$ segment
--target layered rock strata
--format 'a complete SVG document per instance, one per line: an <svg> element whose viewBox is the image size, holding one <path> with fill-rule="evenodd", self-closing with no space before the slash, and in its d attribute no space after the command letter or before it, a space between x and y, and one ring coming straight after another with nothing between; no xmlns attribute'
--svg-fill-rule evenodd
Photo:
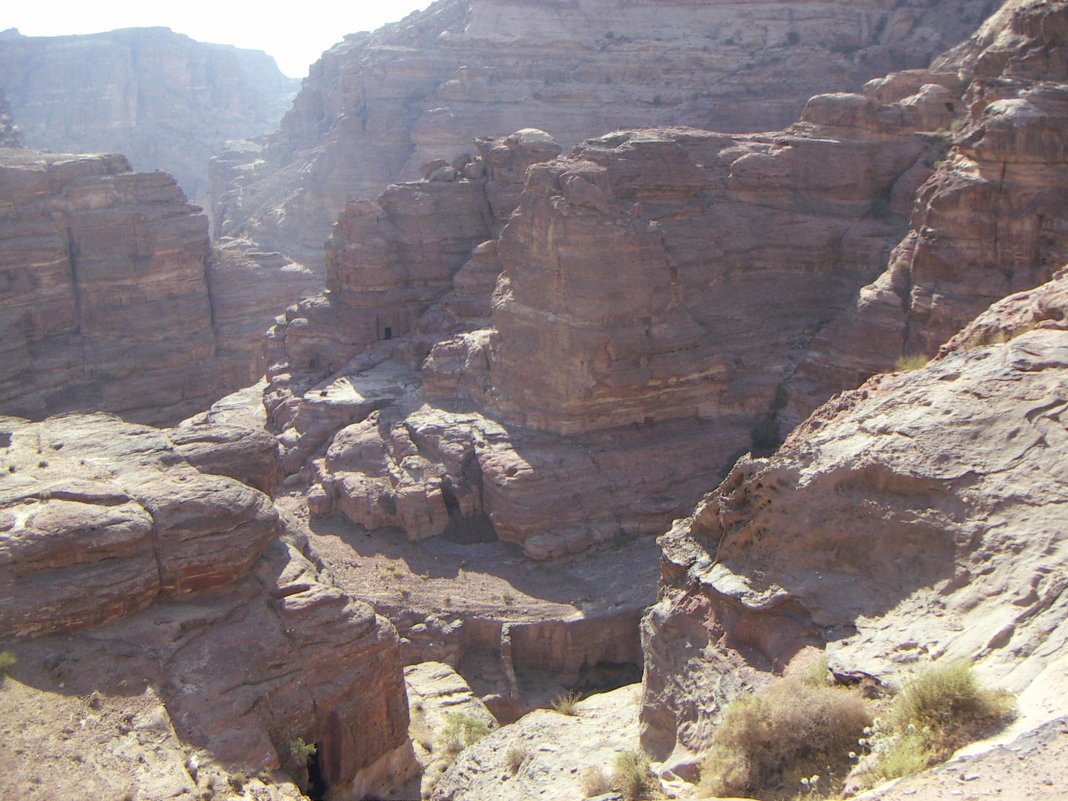
<svg viewBox="0 0 1068 801"><path fill-rule="evenodd" d="M926 66L931 57L968 35L996 5L990 0L945 0L917 5L878 0L860 2L758 3L717 0L647 4L605 0L519 2L515 0L447 0L373 33L353 35L321 57L279 130L260 145L244 146L227 154L219 165L214 201L221 232L239 232L310 265L321 263L321 244L346 201L376 196L392 180L417 178L419 166L435 156L450 159L469 151L472 138L532 126L551 131L566 148L601 132L626 127L689 125L728 131L771 130L793 122L809 97L818 92L854 90L868 79L900 68Z"/></svg>
<svg viewBox="0 0 1068 801"><path fill-rule="evenodd" d="M288 108L299 83L282 75L270 57L261 52L198 42L164 28L132 28L97 34L53 37L25 37L12 28L0 34L0 80L29 147L60 152L122 152L139 171L164 170L174 176L188 196L203 204L207 194L207 162L229 139L253 137L272 131Z"/></svg>
<svg viewBox="0 0 1068 801"><path fill-rule="evenodd" d="M173 789L201 798L228 797L228 787L211 785L207 771L198 779L198 761L251 772L284 767L294 777L305 767L292 761L294 739L317 745L320 776L343 798L385 793L415 767L406 734L407 712L395 630L369 606L344 594L297 547L301 536L263 494L234 479L201 471L235 472L234 437L209 425L167 431L134 425L106 415L68 415L37 423L3 417L0 495L0 633L19 659L10 679L46 691L93 696L111 708L144 693L157 694L163 706L154 713L182 746L196 753L172 779ZM131 734L121 753L142 753L145 772L160 763L146 743ZM36 780L63 798L66 769ZM5 794L21 794L22 770L0 777ZM264 458L245 444L247 473ZM87 747L86 760L111 739L111 735ZM217 435L223 440L218 454L205 455ZM134 777L113 776L121 785Z"/></svg>
<svg viewBox="0 0 1068 801"><path fill-rule="evenodd" d="M821 406L770 459L741 459L721 485L660 540L664 554L661 597L642 624L646 663L642 742L651 754L691 769L725 703L797 662L807 650L825 650L835 673L897 684L911 667L936 659L978 659L985 674L1020 696L1026 726L1063 715L1064 652L1068 630L1062 574L1067 552L1060 508L1065 501L1063 416L1068 376L1068 344L1063 276L1053 285L1007 299L969 329L936 361L916 371L879 376ZM994 319L1004 333L986 345Z"/></svg>
<svg viewBox="0 0 1068 801"><path fill-rule="evenodd" d="M589 141L565 158L530 165L515 211L497 239L472 246L493 233L503 188L517 184L495 164L494 147L482 147L488 178L456 176L393 186L376 201L350 204L330 239L328 295L300 303L270 335L268 409L281 439L287 473L309 466L314 482L309 504L318 515L336 510L367 529L400 526L415 540L432 536L513 541L535 558L553 558L658 529L696 497L703 477L721 470L742 451L774 445L783 385L815 330L846 308L860 286L877 273L901 231L909 193L930 171L931 144L913 130L948 125L958 101L949 88L931 84L893 104L850 94L814 98L797 128L777 134L734 136L687 129L663 129L615 134ZM514 155L537 136L521 131L512 138Z"/></svg>
<svg viewBox="0 0 1068 801"><path fill-rule="evenodd" d="M900 356L932 356L944 342L989 305L1006 295L1044 283L1068 258L1065 148L1068 141L1068 75L1064 67L1064 29L1068 22L1068 4L1012 0L968 42L935 61L934 70L957 70L967 85L964 102L967 113L957 130L940 132L946 152L933 176L921 187L912 213L911 230L895 249L882 276L861 291L850 312L818 335L791 395L787 416L795 424L832 392L853 387L872 374L891 368ZM871 87L877 93L892 87L893 80ZM931 79L922 72L915 80Z"/></svg>
<svg viewBox="0 0 1068 801"><path fill-rule="evenodd" d="M0 412L32 417L73 410L99 409L123 413L135 421L172 423L198 411L228 391L256 381L263 367L259 340L278 310L315 286L312 274L276 255L261 254L249 244L226 243L212 255L209 248L206 217L188 203L173 179L164 173L133 173L122 156L69 156L3 148L0 152L0 275L0 332Z"/></svg>

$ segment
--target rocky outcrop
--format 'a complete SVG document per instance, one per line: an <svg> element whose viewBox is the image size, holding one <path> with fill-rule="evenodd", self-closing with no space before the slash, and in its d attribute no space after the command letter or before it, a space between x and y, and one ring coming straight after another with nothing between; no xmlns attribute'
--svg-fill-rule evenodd
<svg viewBox="0 0 1068 801"><path fill-rule="evenodd" d="M209 249L206 217L188 203L173 179L164 173L133 173L122 156L69 156L3 148L0 152L0 267L2 271L0 325L0 412L36 418L63 411L96 409L119 412L137 421L173 423L200 410L227 392L258 380L263 364L259 340L277 312L315 285L309 272L276 255L262 254L247 244L225 243L212 255Z"/></svg>
<svg viewBox="0 0 1068 801"><path fill-rule="evenodd" d="M913 212L910 231L895 249L882 276L861 291L850 312L820 333L798 375L785 416L794 425L832 392L853 387L872 374L891 368L900 356L932 356L944 342L989 305L1006 295L1044 283L1068 258L1064 155L1068 133L1068 74L1064 69L1065 28L1068 23L1068 4L1012 0L970 40L935 62L935 70L957 70L968 84L964 102L968 112L958 129L932 135L943 139L945 152L933 176L921 187Z"/></svg>
<svg viewBox="0 0 1068 801"><path fill-rule="evenodd" d="M616 785L611 779L612 765L620 755L638 751L637 733L638 689L634 684L579 701L573 716L546 710L535 711L518 722L488 736L464 752L440 780L430 797L435 801L528 801L548 797L560 798L623 797L603 794Z"/></svg>
<svg viewBox="0 0 1068 801"><path fill-rule="evenodd" d="M338 511L368 529L399 525L413 538L505 539L539 559L554 558L659 528L699 495L699 483L747 449L773 446L784 382L815 330L846 308L860 286L876 274L902 230L909 191L927 174L932 145L913 129L950 122L955 101L950 88L928 85L892 105L853 95L820 96L811 102L802 123L785 133L733 136L688 129L661 129L615 134L588 141L566 157L536 164L506 143L538 142L532 131L480 148L488 176L395 184L375 202L350 204L330 239L328 295L300 303L270 335L268 409L281 441L287 473L309 466L315 482L310 499L313 513ZM492 233L519 171L500 169L508 154L528 166L518 205L497 239L473 246ZM498 271L491 307L486 296Z"/></svg>
<svg viewBox="0 0 1068 801"><path fill-rule="evenodd" d="M296 737L316 746L320 777L343 798L388 792L415 767L407 737L407 712L396 631L369 606L344 594L296 547L303 537L263 494L235 480L204 472L235 464L232 432L199 425L195 444L188 429L166 431L135 425L105 415L68 415L37 423L3 417L3 477L0 482L0 632L19 659L12 680L53 692L95 697L110 708L146 692L158 695L157 725L194 754L172 778L172 788L200 798L229 797L226 786L212 786L207 765L221 765L230 772L284 769L300 780L307 754L294 758ZM141 756L147 771L161 764L133 734L121 752ZM65 769L36 780L54 797L65 797ZM0 778L4 795L21 793L19 772ZM84 744L86 760L112 740L108 737ZM216 432L221 454L205 455ZM123 785L133 779L118 767L114 779ZM48 742L35 744L35 753L50 754ZM130 716L116 737L131 733ZM254 455L243 468L251 473L259 457Z"/></svg>
<svg viewBox="0 0 1068 801"><path fill-rule="evenodd" d="M0 34L0 80L28 146L62 153L123 152L138 171L164 170L174 176L187 195L202 204L207 196L207 162L229 139L254 137L271 131L288 108L299 83L282 75L270 57L261 52L198 42L164 28L132 28L97 34L50 37L25 37L12 28Z"/></svg>
<svg viewBox="0 0 1068 801"><path fill-rule="evenodd" d="M643 743L654 755L691 768L725 702L788 668L809 649L826 650L833 671L843 676L866 674L894 685L910 667L938 658L977 658L986 674L1021 696L1021 709L1031 725L1063 714L1063 656L1067 629L1062 572L1066 549L1060 510L1064 500L1064 398L1068 367L1063 278L1055 286L1004 301L938 360L916 371L878 376L820 407L770 459L741 459L717 490L661 539L664 554L661 597L643 622L646 657ZM1009 321L1025 307L1048 310L994 344L982 344L992 315Z"/></svg>
<svg viewBox="0 0 1068 801"><path fill-rule="evenodd" d="M323 55L279 129L263 143L229 152L220 163L213 200L221 232L239 232L310 265L321 263L321 247L336 216L349 200L374 197L391 181L417 178L419 166L433 158L469 153L472 138L533 126L550 132L567 148L592 135L620 128L689 125L728 131L772 130L794 121L809 97L818 92L854 90L866 80L900 68L926 66L931 57L970 34L996 3L959 0L906 4L888 0L842 3L750 2L672 0L654 5L607 0L519 2L515 0L446 0L374 33L353 35Z"/></svg>

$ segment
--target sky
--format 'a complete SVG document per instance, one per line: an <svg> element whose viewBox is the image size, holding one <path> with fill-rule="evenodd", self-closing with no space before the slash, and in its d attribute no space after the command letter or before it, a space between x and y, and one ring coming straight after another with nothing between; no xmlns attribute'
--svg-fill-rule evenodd
<svg viewBox="0 0 1068 801"><path fill-rule="evenodd" d="M27 37L93 33L128 27L163 26L201 41L235 45L239 47L266 51L275 58L281 70L291 77L302 78L320 54L349 33L376 28L401 19L412 11L428 7L432 0L300 0L294 3L278 4L240 0L175 0L171 2L94 0L96 2L55 1L10 3L0 14L0 30L14 27ZM284 13L268 10L283 8Z"/></svg>

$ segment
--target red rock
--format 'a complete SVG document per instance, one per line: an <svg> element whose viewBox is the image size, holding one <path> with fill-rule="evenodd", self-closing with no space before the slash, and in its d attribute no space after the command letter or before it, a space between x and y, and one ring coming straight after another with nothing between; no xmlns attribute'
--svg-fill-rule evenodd
<svg viewBox="0 0 1068 801"><path fill-rule="evenodd" d="M353 35L327 52L313 68L292 109L264 146L232 151L221 160L213 182L220 232L247 231L257 241L314 267L322 262L321 247L335 218L351 199L376 197L389 182L418 178L420 166L437 158L450 162L468 152L473 138L532 126L550 132L565 149L593 135L621 128L691 125L726 131L774 130L795 121L806 101L817 92L850 91L891 70L925 66L934 55L968 35L996 4L988 0L941 0L921 8L886 0L808 4L673 0L652 5L611 0L585 0L576 4L506 0L451 0L370 34Z"/></svg>

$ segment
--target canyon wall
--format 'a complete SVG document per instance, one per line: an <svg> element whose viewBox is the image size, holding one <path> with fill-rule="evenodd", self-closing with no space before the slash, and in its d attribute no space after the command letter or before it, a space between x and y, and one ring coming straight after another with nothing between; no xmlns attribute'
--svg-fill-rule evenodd
<svg viewBox="0 0 1068 801"><path fill-rule="evenodd" d="M284 787L288 777L273 773L281 766L295 779L304 768L290 754L296 737L316 746L322 779L342 798L387 793L415 767L407 734L407 708L396 631L369 606L342 593L302 550L303 535L262 493L222 472L257 480L269 491L277 482L277 449L272 437L209 424L162 431L97 414L58 416L41 423L0 417L0 637L19 655L1 694L20 693L27 701L4 718L20 725L16 738L33 737L34 760L13 758L0 780L0 792L18 794L31 784L48 797L78 797L86 785L70 786L72 775L107 794L134 785L140 798L228 798L257 772L261 780ZM55 699L33 714L42 694L90 698L84 724L89 741L54 716ZM81 744L81 758L95 768L72 773L61 755L66 740ZM114 720L104 727L105 712L115 709Z"/></svg>
<svg viewBox="0 0 1068 801"><path fill-rule="evenodd" d="M816 408L769 458L742 457L718 487L664 535L660 599L643 620L644 677L643 747L691 781L726 703L824 652L839 679L899 686L912 668L940 658L977 660L984 675L1020 697L1018 733L1064 715L1066 616L1062 570L1068 551L1059 517L1064 492L1063 413L1068 363L1061 176L1065 138L1062 103L1068 3L1012 0L969 42L935 62L942 71L956 64L965 83L966 117L956 133L944 132L944 156L918 193L909 230L877 282L863 288L845 314L818 334L789 386L783 416L806 414L814 403L859 376L887 369L902 352L937 356L924 367L876 376ZM931 78L931 72L890 76L866 88L874 96Z"/></svg>
<svg viewBox="0 0 1068 801"><path fill-rule="evenodd" d="M0 411L35 418L62 411L97 409L120 412L142 422L173 422L200 411L221 395L257 380L262 371L259 339L275 314L314 282L313 275L283 259L256 256L256 248L232 243L211 254L205 215L189 204L172 178L164 173L134 173L121 155L67 156L20 149L0 149L0 254L3 345L0 349Z"/></svg>
<svg viewBox="0 0 1068 801"><path fill-rule="evenodd" d="M28 147L63 153L120 152L140 171L160 169L173 174L188 197L201 204L206 202L208 160L230 139L254 137L271 131L287 110L299 83L280 74L272 58L261 52L198 42L165 28L130 28L98 34L50 37L25 37L12 28L0 34L0 81Z"/></svg>
<svg viewBox="0 0 1068 801"><path fill-rule="evenodd" d="M212 182L216 231L239 233L311 266L322 264L321 245L346 201L374 197L392 180L416 178L421 163L470 151L471 139L532 126L551 132L566 149L586 138L619 128L689 125L720 131L774 130L796 119L809 97L818 92L856 89L866 80L899 68L926 66L933 56L970 34L996 5L992 0L937 0L904 4L890 0L855 2L746 2L718 0L631 3L620 0L523 0L442 0L426 10L370 34L355 34L322 55L278 131L259 144L246 144L218 160Z"/></svg>
<svg viewBox="0 0 1068 801"><path fill-rule="evenodd" d="M873 374L892 368L899 357L929 358L953 334L992 303L1009 294L1041 284L1068 260L1068 199L1065 195L1068 135L1068 74L1064 62L1068 10L1063 3L1009 2L968 42L935 61L933 71L957 70L967 83L964 101L968 113L952 131L943 132L945 152L933 176L919 189L908 234L896 247L879 279L862 289L847 313L819 333L797 374L783 418L792 427L833 392L854 387ZM894 78L872 86L876 93L893 89ZM922 71L910 77L913 82L929 79Z"/></svg>
<svg viewBox="0 0 1068 801"><path fill-rule="evenodd" d="M293 306L269 337L267 407L283 447L284 468L311 478L310 505L317 515L336 511L368 529L401 526L411 538L501 539L521 545L535 559L555 558L660 529L699 495L699 485L747 450L773 448L786 381L816 330L847 308L860 287L877 274L904 229L909 199L939 153L921 132L947 126L960 111L959 82L951 73L887 104L859 94L814 97L797 127L770 134L730 135L690 129L656 129L612 134L589 141L558 159L546 134L528 129L497 140L479 140L477 160L434 168L428 180L394 185L376 200L349 204L328 245L328 293Z"/></svg>

